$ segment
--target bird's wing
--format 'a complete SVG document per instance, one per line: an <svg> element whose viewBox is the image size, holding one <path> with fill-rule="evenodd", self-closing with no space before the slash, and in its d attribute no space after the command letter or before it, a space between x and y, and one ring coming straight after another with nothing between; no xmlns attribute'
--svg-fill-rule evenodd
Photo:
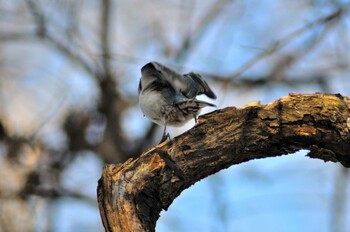
<svg viewBox="0 0 350 232"><path fill-rule="evenodd" d="M183 90L184 94L185 95L190 97L191 98L195 97L197 95L204 94L209 97L213 99L216 99L216 95L215 94L208 85L202 78L199 74L191 72L192 73L185 74L184 77L188 84L188 88L185 90Z"/></svg>
<svg viewBox="0 0 350 232"><path fill-rule="evenodd" d="M139 93L141 90L146 91L160 91L165 88L169 89L174 93L178 91L173 85L171 82L171 79L166 76L163 72L159 70L159 64L156 62L150 62L143 66L141 69L142 78L140 80L139 89Z"/></svg>
<svg viewBox="0 0 350 232"><path fill-rule="evenodd" d="M178 92L182 92L182 94L189 98L193 98L200 94L204 94L211 98L216 99L216 96L205 81L201 77L200 75L192 72L186 75L182 75L167 67L157 62L150 62L141 69L143 76L147 76L152 75L156 80L161 82L165 85L169 85Z"/></svg>

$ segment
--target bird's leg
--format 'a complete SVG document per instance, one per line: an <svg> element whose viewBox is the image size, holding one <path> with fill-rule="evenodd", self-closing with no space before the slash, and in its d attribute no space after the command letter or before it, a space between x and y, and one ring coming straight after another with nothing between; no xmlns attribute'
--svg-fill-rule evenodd
<svg viewBox="0 0 350 232"><path fill-rule="evenodd" d="M166 125L164 125L164 131L163 129L162 140L165 136L166 138Z"/></svg>
<svg viewBox="0 0 350 232"><path fill-rule="evenodd" d="M196 115L193 115L195 122L196 125L197 123L197 119Z"/></svg>
<svg viewBox="0 0 350 232"><path fill-rule="evenodd" d="M170 140L170 136L169 133L166 133L166 124L164 127L162 138L160 142L161 143L165 141L169 138Z"/></svg>

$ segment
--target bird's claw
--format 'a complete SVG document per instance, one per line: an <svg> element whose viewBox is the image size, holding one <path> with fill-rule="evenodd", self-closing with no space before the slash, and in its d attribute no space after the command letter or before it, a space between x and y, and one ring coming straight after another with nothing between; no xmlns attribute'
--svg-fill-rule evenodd
<svg viewBox="0 0 350 232"><path fill-rule="evenodd" d="M165 133L167 134L164 134L160 142L158 143L160 144L164 142L169 139L170 142L170 137L169 133Z"/></svg>

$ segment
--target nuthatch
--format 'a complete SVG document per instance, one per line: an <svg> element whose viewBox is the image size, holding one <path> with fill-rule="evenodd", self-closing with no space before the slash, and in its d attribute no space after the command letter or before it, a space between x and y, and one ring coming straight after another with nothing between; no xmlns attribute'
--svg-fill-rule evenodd
<svg viewBox="0 0 350 232"><path fill-rule="evenodd" d="M142 76L140 80L138 89L139 95L139 103L143 114L153 122L164 127L163 135L161 142L165 141L169 136L166 132L166 126L181 126L193 118L196 120L200 109L207 106L215 107L215 105L207 102L195 99L197 95L204 94L210 98L216 99L216 95L214 93L200 75L192 72L187 74L182 75L163 65L157 62L149 62L141 68L141 72Z"/></svg>

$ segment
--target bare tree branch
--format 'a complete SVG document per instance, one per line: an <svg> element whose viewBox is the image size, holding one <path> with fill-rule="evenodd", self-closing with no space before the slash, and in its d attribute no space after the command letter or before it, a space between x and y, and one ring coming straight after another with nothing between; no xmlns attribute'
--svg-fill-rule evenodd
<svg viewBox="0 0 350 232"><path fill-rule="evenodd" d="M188 33L186 37L184 39L180 48L176 54L174 56L176 61L184 61L187 57L189 53L194 45L198 44L198 42L202 37L205 33L208 28L212 25L211 23L217 18L228 3L232 3L232 1L228 0L218 0L212 4L208 11L202 18L199 23L194 32L190 33Z"/></svg>
<svg viewBox="0 0 350 232"><path fill-rule="evenodd" d="M0 41L3 42L12 42L20 40L33 40L37 38L37 37L34 33L30 32L31 33L20 32L16 32L18 33L1 33L0 36Z"/></svg>
<svg viewBox="0 0 350 232"><path fill-rule="evenodd" d="M55 46L57 50L64 54L81 66L86 72L92 76L96 76L96 72L95 68L77 52L76 52L68 46L62 41L59 40L49 33L48 32L44 38L45 40L46 38L48 42Z"/></svg>
<svg viewBox="0 0 350 232"><path fill-rule="evenodd" d="M240 109L232 107L216 111L201 117L195 127L169 142L158 145L135 160L131 159L122 164L116 165L107 165L104 169L98 188L98 199L101 216L106 231L154 231L156 222L162 209L167 209L175 198L184 190L196 182L227 167L254 159L279 156L294 152L304 148L310 150L308 156L326 161L339 162L346 167L350 167L350 107L349 109L350 99L340 95L322 94L293 94L269 104L252 106Z"/></svg>
<svg viewBox="0 0 350 232"><path fill-rule="evenodd" d="M110 30L111 8L111 4L110 0L105 0L101 1L101 34L100 34L102 57L102 63L104 71L106 76L110 76L111 74L111 68L110 61L111 57L110 50L111 52L110 45Z"/></svg>
<svg viewBox="0 0 350 232"><path fill-rule="evenodd" d="M74 61L78 63L82 68L92 76L96 76L96 72L95 68L91 65L76 51L75 51L66 44L58 39L50 33L47 29L46 20L44 15L37 5L37 3L31 0L27 0L28 7L33 16L37 26L37 34L39 38L42 38L49 42L56 47L56 49L64 54Z"/></svg>
<svg viewBox="0 0 350 232"><path fill-rule="evenodd" d="M28 192L21 192L17 194L12 194L14 193L8 194L0 193L0 198L3 199L20 199L25 198L31 195L39 196L53 199L61 197L68 197L76 199L78 199L91 205L96 205L96 199L93 198L76 191L74 191L67 189L63 188L51 189L37 187L32 189Z"/></svg>
<svg viewBox="0 0 350 232"><path fill-rule="evenodd" d="M245 71L260 61L264 58L278 51L293 40L311 29L315 28L317 26L324 24L330 23L341 18L341 16L348 10L344 8L339 8L339 9L332 13L328 15L315 20L296 30L280 39L276 42L271 45L268 49L264 50L254 57L245 63L232 74L225 78L225 79L229 80L229 79L233 80L240 76Z"/></svg>
<svg viewBox="0 0 350 232"><path fill-rule="evenodd" d="M310 76L306 77L302 76L291 76L290 78L280 79L275 79L271 80L269 76L247 76L243 79L238 80L234 81L229 81L226 79L222 79L222 76L218 76L209 74L205 74L205 78L206 77L218 83L223 85L227 88L235 89L250 88L259 88L263 86L274 84L279 84L289 86L303 86L313 84L320 84L327 83L329 77L322 74L317 75L317 74Z"/></svg>

